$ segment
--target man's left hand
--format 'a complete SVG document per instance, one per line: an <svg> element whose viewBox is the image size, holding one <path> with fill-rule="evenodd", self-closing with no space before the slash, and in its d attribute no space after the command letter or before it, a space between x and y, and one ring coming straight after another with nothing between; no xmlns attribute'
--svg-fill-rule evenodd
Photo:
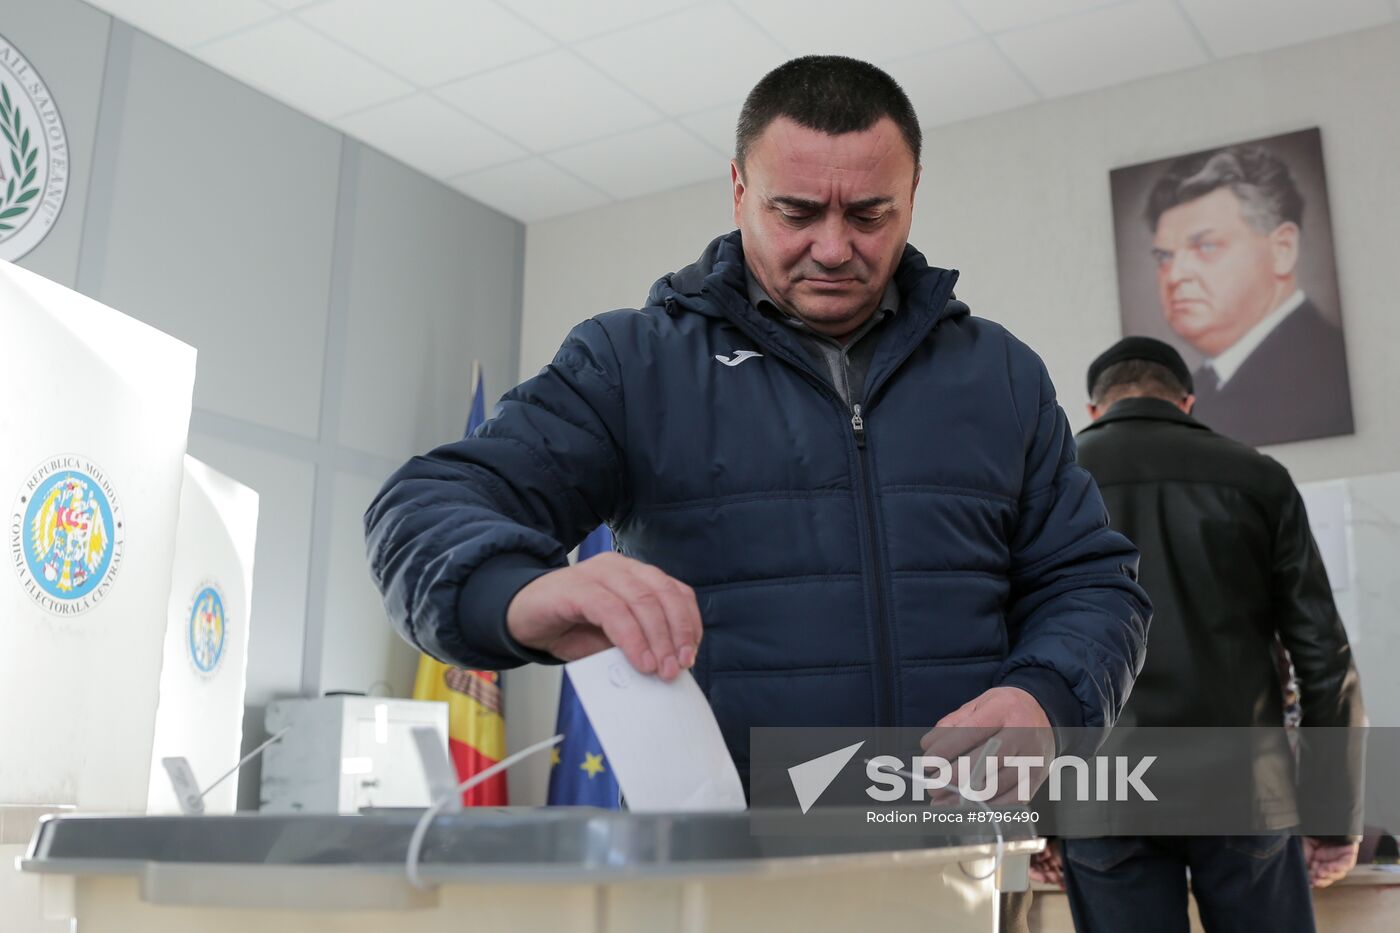
<svg viewBox="0 0 1400 933"><path fill-rule="evenodd" d="M1327 843L1311 837L1303 837L1304 853L1311 885L1317 888L1326 887L1346 876L1357 863L1359 843Z"/></svg>
<svg viewBox="0 0 1400 933"><path fill-rule="evenodd" d="M1051 724L1043 709L1031 694L1017 687L994 687L981 694L937 722L934 728L980 728L995 731L1010 728L1042 728L1049 731Z"/></svg>
<svg viewBox="0 0 1400 933"><path fill-rule="evenodd" d="M938 721L921 739L921 747L926 755L941 757L951 762L962 756L973 758L985 750L989 741L996 738L997 780L998 792L991 802L999 804L1028 803L1029 795L1023 799L1017 788L1018 772L1005 762L1008 757L1031 757L1041 759L1042 766L1029 770L1029 793L1033 794L1047 775L1056 750L1053 731L1047 715L1033 696L1018 687L995 687L986 691Z"/></svg>

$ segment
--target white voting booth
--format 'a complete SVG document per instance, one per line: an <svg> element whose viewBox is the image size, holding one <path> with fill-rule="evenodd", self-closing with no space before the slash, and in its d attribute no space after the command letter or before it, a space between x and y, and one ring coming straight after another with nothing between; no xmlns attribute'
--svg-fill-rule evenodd
<svg viewBox="0 0 1400 933"><path fill-rule="evenodd" d="M206 789L240 758L258 502L258 494L187 454L182 490L160 683L160 699L155 722L148 805L149 813L182 812L161 762L166 756L186 758L201 789ZM232 813L236 809L237 776L236 772L202 798L204 813Z"/></svg>
<svg viewBox="0 0 1400 933"><path fill-rule="evenodd" d="M6 571L0 578L1 641L0 664L0 749L30 749L30 754L0 756L0 802L15 804L74 804L81 808L134 812L146 808L151 748L195 368L195 350L143 324L12 264L0 263L0 344L6 351L0 373L0 495L8 502Z"/></svg>
<svg viewBox="0 0 1400 933"><path fill-rule="evenodd" d="M221 772L238 759L257 495L185 456L195 374L196 350L132 318L10 263L0 262L0 438L0 499L6 506L6 565L0 575L0 899L6 930L57 929L36 918L37 886L13 870L39 815L53 809L136 814L165 803L151 782L153 753L172 748ZM174 664L166 648L177 607L183 632L194 632L196 653ZM232 787L215 802L232 810ZM209 593L192 587L207 579Z"/></svg>

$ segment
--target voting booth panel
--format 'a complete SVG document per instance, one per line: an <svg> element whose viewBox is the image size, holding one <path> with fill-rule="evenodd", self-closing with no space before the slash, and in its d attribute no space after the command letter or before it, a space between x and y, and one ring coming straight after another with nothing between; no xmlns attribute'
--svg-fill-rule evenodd
<svg viewBox="0 0 1400 933"><path fill-rule="evenodd" d="M187 454L180 503L152 756L148 813L179 813L180 807L161 761L165 756L186 758L202 791L239 761L251 612L252 578L258 514L258 494ZM205 813L230 813L236 809L238 774L234 774L203 798Z"/></svg>
<svg viewBox="0 0 1400 933"><path fill-rule="evenodd" d="M6 524L7 566L0 574L0 616L7 621L0 639L0 727L0 748L29 752L0 756L0 803L75 804L81 808L137 812L145 810L179 499L195 372L195 349L99 303L11 264L0 261L0 344L6 351L0 379L0 496L9 508Z"/></svg>

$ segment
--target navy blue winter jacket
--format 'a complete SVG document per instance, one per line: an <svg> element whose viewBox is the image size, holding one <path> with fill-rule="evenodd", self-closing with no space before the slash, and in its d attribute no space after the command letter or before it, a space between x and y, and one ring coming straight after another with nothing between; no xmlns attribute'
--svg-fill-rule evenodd
<svg viewBox="0 0 1400 933"><path fill-rule="evenodd" d="M791 331L748 304L740 233L715 239L696 264L656 282L643 309L608 312L575 326L549 367L509 392L475 435L414 458L392 476L365 516L370 564L394 624L420 650L452 664L497 670L550 659L513 641L504 626L507 603L524 584L555 567L599 522L611 525L619 550L694 587L705 630L694 672L742 769L747 765L749 726L901 725L926 727L993 685L1016 685L1036 697L1056 727L1111 726L1142 662L1150 606L1135 580L1137 551L1106 524L1105 508L1092 478L1075 463L1075 444L1041 359L998 325L975 317L951 293L958 273L931 267L909 246L896 273L902 309L886 322L865 383L861 426ZM738 350L762 353L735 366L721 364Z"/></svg>

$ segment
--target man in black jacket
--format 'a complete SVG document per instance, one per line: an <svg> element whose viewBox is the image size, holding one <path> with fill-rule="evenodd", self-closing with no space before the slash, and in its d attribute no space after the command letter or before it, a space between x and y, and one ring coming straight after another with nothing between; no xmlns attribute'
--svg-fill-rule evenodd
<svg viewBox="0 0 1400 933"><path fill-rule="evenodd" d="M1113 526L1141 549L1141 581L1157 607L1146 661L1118 727L1283 727L1283 707L1274 651L1276 639L1288 650L1302 688L1303 726L1360 726L1364 718L1356 669L1300 496L1284 467L1268 457L1210 430L1192 418L1192 376L1178 353L1162 341L1130 336L1101 355L1088 370L1093 424L1079 435L1079 460L1099 482ZM1078 930L1186 930L1187 869L1206 930L1313 930L1308 884L1328 885L1354 866L1358 846L1346 838L1328 841L1277 834L1233 837L1121 837L1065 840L1063 869ZM1283 760L1255 762L1254 767L1292 768ZM1288 772L1277 779L1291 788L1295 776Z"/></svg>

